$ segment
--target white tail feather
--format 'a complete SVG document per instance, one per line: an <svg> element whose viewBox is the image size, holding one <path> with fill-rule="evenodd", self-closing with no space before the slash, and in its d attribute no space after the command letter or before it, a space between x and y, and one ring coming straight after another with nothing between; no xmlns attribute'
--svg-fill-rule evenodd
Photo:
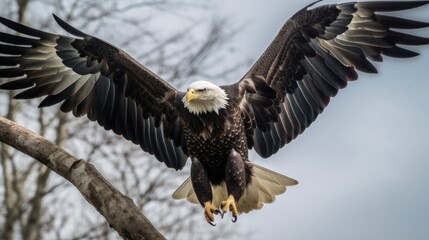
<svg viewBox="0 0 429 240"><path fill-rule="evenodd" d="M237 203L237 208L239 213L247 213L253 210L262 208L265 203L271 203L275 200L275 196L284 193L286 190L286 186L296 185L298 182L293 179L258 165L251 163L253 167L251 181L247 187L243 195ZM181 199L186 198L189 202L197 204L199 203L191 183L190 176L185 181L173 194L173 199ZM219 185L214 187L212 185L213 199L212 203L216 206L220 206L221 202L227 199L228 195L225 182L223 182Z"/></svg>
<svg viewBox="0 0 429 240"><path fill-rule="evenodd" d="M243 195L240 199L237 204L238 211L241 213L247 213L253 210L262 208L265 203L271 203L275 201L275 196L284 193L286 190L286 186L296 185L298 182L293 179L268 169L252 163L253 167L253 175L250 183L247 187Z"/></svg>
<svg viewBox="0 0 429 240"><path fill-rule="evenodd" d="M178 188L172 195L173 199L177 199L176 200L185 198L190 202L195 204L199 204L199 202L197 198L191 182L191 178L189 176Z"/></svg>
<svg viewBox="0 0 429 240"><path fill-rule="evenodd" d="M192 185L191 179L189 176L178 188L173 194L172 197L177 200L186 198L189 202L196 204L200 204L199 203ZM212 201L213 205L218 206L219 206L222 201L226 200L228 196L225 182L222 182L220 185L212 187L213 198Z"/></svg>

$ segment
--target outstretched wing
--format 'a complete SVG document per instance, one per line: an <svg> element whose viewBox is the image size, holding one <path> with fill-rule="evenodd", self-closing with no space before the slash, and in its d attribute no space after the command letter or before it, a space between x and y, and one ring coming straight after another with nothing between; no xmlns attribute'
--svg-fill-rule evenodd
<svg viewBox="0 0 429 240"><path fill-rule="evenodd" d="M90 120L96 121L107 130L111 130L138 145L171 168L179 169L183 167L187 158L187 152L176 108L175 97L181 94L175 89L124 52L106 42L77 30L60 19L54 16L59 25L75 37L69 37L48 33L31 28L1 17L0 22L9 28L21 34L21 36L0 32L0 78L14 79L1 85L0 89L27 89L14 97L20 99L29 99L48 95L41 103L40 108L63 102L60 109L65 112L72 111L75 116L87 115Z"/></svg>
<svg viewBox="0 0 429 240"><path fill-rule="evenodd" d="M258 154L264 157L269 157L300 134L312 123L328 104L331 98L337 94L338 90L347 86L348 81L355 80L358 76L356 70L375 74L377 71L370 61L382 62L382 55L400 58L414 57L419 54L396 45L418 45L429 44L429 39L403 33L391 29L414 29L428 27L428 23L415 21L381 14L379 12L396 11L410 9L428 4L428 1L391 2L367 2L347 3L335 5L324 5L310 10L306 8L298 12L285 24L269 47L244 77L237 85L242 93L241 107L247 127L249 148L254 147ZM272 89L267 88L268 84Z"/></svg>

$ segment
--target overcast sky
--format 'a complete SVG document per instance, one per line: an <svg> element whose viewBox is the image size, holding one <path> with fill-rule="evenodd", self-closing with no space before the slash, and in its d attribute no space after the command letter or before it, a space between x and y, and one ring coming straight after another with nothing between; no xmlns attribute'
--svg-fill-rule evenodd
<svg viewBox="0 0 429 240"><path fill-rule="evenodd" d="M237 225L243 226L252 231L251 239L429 239L429 109L428 105L429 87L428 69L429 65L429 47L416 48L423 55L413 59L403 60L393 60L386 57L384 62L376 65L379 69L379 75L360 75L359 81L351 83L334 98L324 112L303 135L269 159L263 160L253 153L253 160L257 163L299 180L300 184L290 188L272 204L266 206L261 210L240 216ZM236 22L245 24L243 30L237 35L232 44L246 57L256 59L268 45L284 22L298 10L312 1L290 1L274 0L256 1L236 0L232 1L222 0L218 2L218 12L232 16ZM404 15L428 21L429 6ZM429 38L429 29L420 32ZM240 73L231 82L235 81L245 73ZM323 4L334 3L340 1L324 1Z"/></svg>

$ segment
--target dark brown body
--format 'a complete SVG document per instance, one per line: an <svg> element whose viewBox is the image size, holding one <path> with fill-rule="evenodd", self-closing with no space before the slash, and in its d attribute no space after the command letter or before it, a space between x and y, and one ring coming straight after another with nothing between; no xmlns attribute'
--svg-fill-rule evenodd
<svg viewBox="0 0 429 240"><path fill-rule="evenodd" d="M218 114L213 112L202 114L197 116L184 109L182 118L185 120L181 123L183 127L186 145L188 146L188 154L192 161L191 178L197 196L201 204L212 200L211 186L216 186L226 181L228 193L232 195L238 200L242 195L246 186L250 183L251 169L251 165L246 163L248 161L248 148L245 130L245 124L240 114L233 114L239 110L237 104L231 103L226 109L221 109Z"/></svg>

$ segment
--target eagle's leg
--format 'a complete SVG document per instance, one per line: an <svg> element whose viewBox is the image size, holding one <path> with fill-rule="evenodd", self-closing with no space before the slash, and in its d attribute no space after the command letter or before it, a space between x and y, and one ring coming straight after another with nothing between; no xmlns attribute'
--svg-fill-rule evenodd
<svg viewBox="0 0 429 240"><path fill-rule="evenodd" d="M191 179L193 188L200 203L205 209L204 214L206 219L208 223L214 226L213 221L214 223L214 215L219 213L219 210L212 204L212 200L213 196L212 194L211 185L207 173L202 164L198 159L192 159L191 172Z"/></svg>
<svg viewBox="0 0 429 240"><path fill-rule="evenodd" d="M221 207L223 212L231 211L234 223L237 219L238 211L236 204L243 194L246 186L246 176L245 165L243 160L241 156L233 148L228 157L226 168L226 182L228 194L229 195L227 199L221 203Z"/></svg>

